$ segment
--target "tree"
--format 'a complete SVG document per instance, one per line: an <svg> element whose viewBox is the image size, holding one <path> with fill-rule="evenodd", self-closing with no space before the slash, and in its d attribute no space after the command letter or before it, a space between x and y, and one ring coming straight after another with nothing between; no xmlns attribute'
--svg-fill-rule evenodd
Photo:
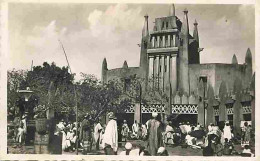
<svg viewBox="0 0 260 161"><path fill-rule="evenodd" d="M78 86L77 85L77 90L79 101L79 114L80 114L79 118L81 118L87 113L91 114L92 120L94 121L98 119L99 117L104 116L107 112L112 111L124 110L126 108L131 104L131 99L122 97L122 92L120 84L116 81L110 81L106 84L102 84L95 76L87 74L81 73L82 78Z"/></svg>
<svg viewBox="0 0 260 161"><path fill-rule="evenodd" d="M24 70L20 70L12 69L7 71L7 108L8 116L13 117L18 113L17 102L19 99L19 93L17 92L20 88L21 84L25 81L27 73L28 72Z"/></svg>
<svg viewBox="0 0 260 161"><path fill-rule="evenodd" d="M59 67L54 63L51 64L51 65L44 61L43 66L35 66L32 71L28 71L24 81L23 79L21 84L20 89L25 89L26 87L30 87L30 89L34 92L33 95L32 99L37 100L36 102L29 107L33 108L38 105L45 106L46 108L45 110L49 109L53 109L57 111L61 111L61 108L65 106L66 107L74 107L75 101L74 102L74 97L72 97L73 93L73 85L74 75L70 74L68 71L68 67ZM45 112L47 111L42 111Z"/></svg>

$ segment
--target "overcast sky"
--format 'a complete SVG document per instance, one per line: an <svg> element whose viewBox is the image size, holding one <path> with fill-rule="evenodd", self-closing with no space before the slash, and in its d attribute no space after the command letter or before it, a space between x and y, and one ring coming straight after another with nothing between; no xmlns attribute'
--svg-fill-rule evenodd
<svg viewBox="0 0 260 161"><path fill-rule="evenodd" d="M138 45L141 40L142 29L144 22L144 16L147 12L149 16L149 30L153 30L153 23L155 18L169 15L170 4L66 4L25 4L9 3L9 39L10 45L9 56L11 61L8 68L25 69L30 69L32 60L34 65L42 65L44 61L50 62L54 62L59 66L67 66L66 60L61 47L58 41L59 38L65 47L72 70L72 72L77 73L78 80L80 72L96 75L100 79L102 62L105 56L106 57L109 69L122 67L124 60L127 60L129 66L139 66L140 50ZM179 19L183 19L183 11L186 7L190 13L188 13L190 34L193 35L193 23L195 19L197 20L200 40L200 46L205 49L201 53L201 63L231 63L233 54L236 54L239 64L244 64L246 51L249 46L254 58L255 52L255 24L254 5L187 5L175 4L176 11L176 15Z"/></svg>

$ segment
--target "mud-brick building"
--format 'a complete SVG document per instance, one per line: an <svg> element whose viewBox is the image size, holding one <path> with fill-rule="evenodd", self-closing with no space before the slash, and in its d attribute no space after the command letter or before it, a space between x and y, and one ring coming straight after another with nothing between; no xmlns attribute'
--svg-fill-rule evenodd
<svg viewBox="0 0 260 161"><path fill-rule="evenodd" d="M192 36L189 32L188 10L183 10L183 20L181 21L175 14L175 7L171 4L170 11L170 15L164 17L156 18L153 30L150 31L148 27L148 15L144 16L144 23L141 40L140 63L140 67L128 67L126 60L122 68L114 69L108 69L106 59L104 59L102 67L102 82L105 83L110 80L118 78L128 80L131 75L135 75L146 80L143 85L146 86L150 78L160 80L154 81L163 92L165 92L170 99L170 102L163 104L153 104L148 107L144 105L134 105L128 113L133 113L133 119L145 121L144 117L148 114L154 111L161 112L168 114L172 113L181 114L179 118L185 121L185 118L192 122L198 122L205 126L211 123L215 123L228 120L234 123L234 128L239 128L240 121L245 120L250 121L254 121L254 80L252 68L252 55L250 49L245 50L245 62L239 65L235 54L230 60L230 64L216 63L201 64L200 59L200 53L204 50L200 46L199 40L198 23L196 20L193 24L193 31Z"/></svg>

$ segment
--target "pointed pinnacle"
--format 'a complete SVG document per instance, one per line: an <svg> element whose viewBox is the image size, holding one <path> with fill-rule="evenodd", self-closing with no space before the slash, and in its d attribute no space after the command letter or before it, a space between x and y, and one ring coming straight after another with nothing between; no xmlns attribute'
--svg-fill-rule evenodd
<svg viewBox="0 0 260 161"><path fill-rule="evenodd" d="M198 25L198 24L196 20L196 18L194 24L194 25Z"/></svg>
<svg viewBox="0 0 260 161"><path fill-rule="evenodd" d="M186 7L183 12L186 14L188 13L188 11Z"/></svg>

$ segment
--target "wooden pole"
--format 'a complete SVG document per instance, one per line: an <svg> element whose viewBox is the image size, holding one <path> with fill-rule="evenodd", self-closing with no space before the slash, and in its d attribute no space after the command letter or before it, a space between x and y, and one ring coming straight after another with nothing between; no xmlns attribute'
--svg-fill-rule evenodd
<svg viewBox="0 0 260 161"><path fill-rule="evenodd" d="M76 89L75 85L76 87L75 83L73 86L75 99L75 103L76 115L76 130L77 128L76 133L76 153L78 156L78 113L77 100ZM67 56L67 55L63 46L63 45L60 40L58 40L60 43L64 53L66 60L68 64L69 69L71 74L73 74L71 69L69 63Z"/></svg>

